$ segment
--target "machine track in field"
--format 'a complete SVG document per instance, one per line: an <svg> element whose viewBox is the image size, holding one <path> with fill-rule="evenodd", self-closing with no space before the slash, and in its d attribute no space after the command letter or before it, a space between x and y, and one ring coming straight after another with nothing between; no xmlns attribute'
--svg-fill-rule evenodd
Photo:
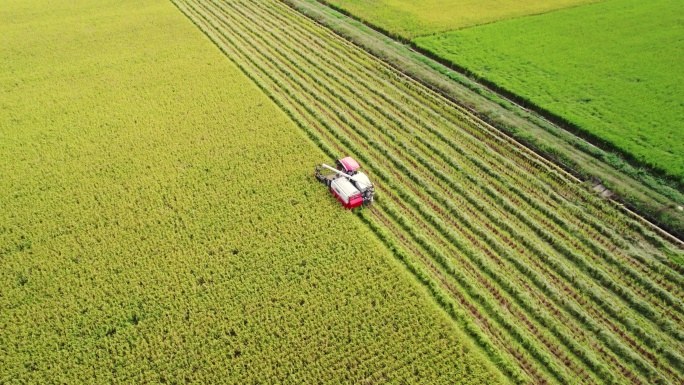
<svg viewBox="0 0 684 385"><path fill-rule="evenodd" d="M671 254L682 252L580 185L574 178L446 100L277 1L173 0L177 7L286 112L331 159L348 154L361 162L376 184L379 198L373 208L359 214L371 227L382 234L420 281L428 286L438 302L512 381L528 383L684 383L684 301L682 268L670 259Z"/></svg>

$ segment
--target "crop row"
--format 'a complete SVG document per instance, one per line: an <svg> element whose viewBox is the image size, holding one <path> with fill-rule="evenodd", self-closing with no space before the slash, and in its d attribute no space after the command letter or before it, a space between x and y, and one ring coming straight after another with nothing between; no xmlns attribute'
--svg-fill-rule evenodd
<svg viewBox="0 0 684 385"><path fill-rule="evenodd" d="M603 233L609 233L605 226L597 225L595 221L589 220L586 216L582 218L585 222L580 222L578 226L582 227L586 226L586 222L590 222L592 226L598 226ZM365 87L370 91L374 93L379 93L378 89L375 87L369 87ZM412 111L404 116L409 117L407 118L412 118L416 116L415 111ZM551 194L558 195L546 188L543 192L546 194ZM393 101L385 96L383 96L383 100L391 103ZM354 76L355 81L362 82L362 79L357 76ZM570 218L577 220L576 215L574 215ZM326 76L331 76L330 72L326 72ZM528 180L526 182L535 182L534 178L532 181ZM557 221L557 215L553 219ZM524 197L528 197L528 195L521 195ZM534 187L539 187L538 183ZM558 223L562 226L566 224ZM553 199L558 200L557 196ZM325 46L321 46L322 49ZM391 91L397 91L396 89ZM313 53L316 54L315 50ZM506 168L503 169L505 172ZM390 114L390 119L392 116ZM502 158L505 160L507 158ZM623 246L625 244L620 244ZM302 51L297 51L300 52ZM527 174L522 174L525 175Z"/></svg>
<svg viewBox="0 0 684 385"><path fill-rule="evenodd" d="M423 283L433 285L433 293L442 306L457 306L462 312L449 313L483 347L504 372L519 381L587 382L680 382L683 376L681 272L657 247L668 247L661 241L651 246L643 236L649 232L579 186L568 176L410 80L276 2L177 1L177 5L332 157L349 154L360 159L377 182L380 199L365 220L376 229L386 228L387 240L403 253Z"/></svg>

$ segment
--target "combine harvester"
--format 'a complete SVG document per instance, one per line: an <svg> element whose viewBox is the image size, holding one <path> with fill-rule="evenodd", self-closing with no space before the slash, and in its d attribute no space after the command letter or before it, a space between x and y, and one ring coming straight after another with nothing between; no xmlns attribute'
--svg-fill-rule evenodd
<svg viewBox="0 0 684 385"><path fill-rule="evenodd" d="M367 206L373 203L375 190L367 175L358 170L360 166L357 161L350 157L346 157L336 161L337 169L325 164L315 166L315 176L317 180L329 187L331 192L342 204L347 209L352 209L363 205ZM322 172L324 168L335 173L324 175Z"/></svg>

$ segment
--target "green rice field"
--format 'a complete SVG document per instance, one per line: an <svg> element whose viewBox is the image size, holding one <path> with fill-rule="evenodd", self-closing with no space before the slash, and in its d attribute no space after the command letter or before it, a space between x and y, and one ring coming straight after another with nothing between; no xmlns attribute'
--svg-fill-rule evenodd
<svg viewBox="0 0 684 385"><path fill-rule="evenodd" d="M442 0L423 0L419 1L401 0L323 0L322 2L343 10L366 22L379 27L392 36L410 40L417 37L466 28L478 25L491 23L503 20L550 12L556 10L596 2L601 0Z"/></svg>
<svg viewBox="0 0 684 385"><path fill-rule="evenodd" d="M684 85L684 27L681 22L681 3L669 0L642 1L630 0L613 0L536 16L504 21L489 25L417 38L415 44L520 97L566 120L600 142L684 182L684 128L682 124Z"/></svg>

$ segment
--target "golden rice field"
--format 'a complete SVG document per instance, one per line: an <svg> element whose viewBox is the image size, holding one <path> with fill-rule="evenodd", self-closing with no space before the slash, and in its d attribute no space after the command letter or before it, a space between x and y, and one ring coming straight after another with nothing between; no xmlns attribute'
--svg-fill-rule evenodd
<svg viewBox="0 0 684 385"><path fill-rule="evenodd" d="M102 1L95 6L90 2L10 2L0 17L4 51L12 53L0 79L0 171L0 382L235 383L404 383L675 384L684 382L684 251L585 189L572 177L454 105L278 1L193 0L114 2ZM346 155L356 157L376 184L376 205L349 213L312 177L314 164Z"/></svg>
<svg viewBox="0 0 684 385"><path fill-rule="evenodd" d="M358 218L344 211L311 181L312 165L325 157L294 123L169 2L156 0L127 2L88 1L22 2L4 2L0 25L2 52L9 53L0 63L0 339L0 383L237 383L318 383L408 381L483 383L503 381L496 371L432 300ZM353 233L353 243L338 236Z"/></svg>

